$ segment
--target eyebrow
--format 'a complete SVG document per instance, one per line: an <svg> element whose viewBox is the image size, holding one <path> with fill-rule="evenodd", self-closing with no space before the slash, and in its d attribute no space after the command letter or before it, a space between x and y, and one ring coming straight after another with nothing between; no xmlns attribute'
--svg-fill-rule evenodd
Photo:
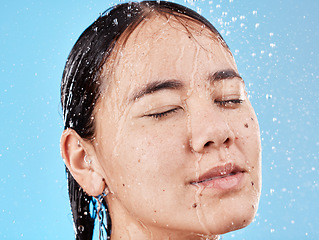
<svg viewBox="0 0 319 240"><path fill-rule="evenodd" d="M151 94L155 92L156 92L167 89L171 89L176 90L176 89L180 89L185 86L184 85L181 81L177 80L165 80L161 81L157 81L146 84L146 86L139 90L133 93L131 97L128 99L131 101L135 101L140 98L144 96L144 95Z"/></svg>
<svg viewBox="0 0 319 240"><path fill-rule="evenodd" d="M146 95L163 90L168 89L178 90L184 87L184 85L181 81L173 79L169 80L166 80L156 81L146 84L146 86L141 89L134 92L129 99L129 101L135 101L140 98ZM241 76L238 73L231 69L227 69L227 70L218 71L213 74L209 75L208 81L211 82L223 80L227 79L238 78L242 80Z"/></svg>
<svg viewBox="0 0 319 240"><path fill-rule="evenodd" d="M238 73L231 69L227 69L227 70L218 71L213 74L212 73L209 77L209 80L212 84L214 81L218 81L227 79L238 78L242 80L243 80L241 76Z"/></svg>

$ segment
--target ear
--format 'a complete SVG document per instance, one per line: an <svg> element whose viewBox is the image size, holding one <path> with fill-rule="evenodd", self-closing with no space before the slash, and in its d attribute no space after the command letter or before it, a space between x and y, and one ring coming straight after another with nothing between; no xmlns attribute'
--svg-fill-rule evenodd
<svg viewBox="0 0 319 240"><path fill-rule="evenodd" d="M62 157L67 167L74 178L87 194L91 196L97 196L102 193L106 186L104 179L97 169L99 167L97 164L95 152L93 147L91 143L84 140L72 129L68 129L63 131L61 138L60 145ZM84 158L86 155L87 161L85 162Z"/></svg>

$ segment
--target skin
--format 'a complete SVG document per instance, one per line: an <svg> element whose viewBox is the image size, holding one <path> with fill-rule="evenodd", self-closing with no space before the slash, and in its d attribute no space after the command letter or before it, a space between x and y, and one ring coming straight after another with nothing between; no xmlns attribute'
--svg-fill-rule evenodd
<svg viewBox="0 0 319 240"><path fill-rule="evenodd" d="M117 63L111 79L96 107L95 117L96 125L96 136L93 142L84 141L72 130L65 131L61 140L62 154L67 165L75 178L91 196L100 194L106 185L111 192L107 197L112 221L112 239L194 239L217 238L218 235L247 226L253 219L257 209L261 187L261 156L259 126L253 109L247 97L243 80L234 74L222 80L213 80L214 73L226 71L239 74L231 52L227 51L211 32L194 23L188 23L193 27L188 31L172 17L169 21L161 16L155 16L135 29L128 39L125 46L114 58ZM200 175L217 166L225 166L226 163L236 164L245 171L239 184L228 190L207 187L201 188L193 184ZM176 86L144 94L145 87L156 82L162 82L172 81ZM92 161L90 165L83 163L83 155L88 155ZM78 139L81 143L79 147L75 145Z"/></svg>

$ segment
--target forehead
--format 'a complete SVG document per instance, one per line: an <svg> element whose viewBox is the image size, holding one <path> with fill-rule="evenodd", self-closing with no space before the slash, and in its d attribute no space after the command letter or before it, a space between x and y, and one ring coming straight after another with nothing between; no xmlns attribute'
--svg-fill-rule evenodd
<svg viewBox="0 0 319 240"><path fill-rule="evenodd" d="M155 15L150 18L142 22L129 36L123 45L115 53L116 63L113 67L113 81L111 81L111 85L115 84L118 94L125 88L125 95L128 95L128 90L140 85L144 85L152 81L171 79L188 80L184 78L191 75L195 78L200 74L209 74L220 69L237 69L230 52L225 48L215 34L205 27L198 23L188 19L181 19L170 16Z"/></svg>
<svg viewBox="0 0 319 240"><path fill-rule="evenodd" d="M196 43L202 47L202 48L211 49L212 45L222 45L221 42L215 34L204 25L194 20L186 17L167 15L154 14L149 18L143 20L136 29L131 32L127 40L123 45L120 51L121 57L125 55L125 57L138 57L144 60L147 56L154 55L173 55L177 51L164 51L167 50L176 50L181 49L186 46L190 47Z"/></svg>

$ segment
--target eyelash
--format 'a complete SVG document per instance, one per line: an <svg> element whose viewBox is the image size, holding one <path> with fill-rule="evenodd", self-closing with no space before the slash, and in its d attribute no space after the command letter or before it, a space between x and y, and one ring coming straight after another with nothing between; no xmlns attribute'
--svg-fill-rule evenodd
<svg viewBox="0 0 319 240"><path fill-rule="evenodd" d="M147 117L151 117L157 119L163 118L164 117L170 114L175 113L178 109L179 108L174 108L164 112L156 113L145 115ZM233 99L229 100L225 100L219 101L215 100L214 102L222 106L223 106L227 107L228 105L232 106L234 105L243 103L243 100L239 99Z"/></svg>
<svg viewBox="0 0 319 240"><path fill-rule="evenodd" d="M243 100L239 99L231 99L229 100L225 100L219 101L215 100L214 102L222 106L226 106L227 107L228 105L233 106L231 105L239 104L243 103Z"/></svg>
<svg viewBox="0 0 319 240"><path fill-rule="evenodd" d="M169 110L164 112L151 114L145 115L145 116L154 118L159 119L168 115L169 114L176 112L178 109L179 108L173 108L175 109L171 109Z"/></svg>

